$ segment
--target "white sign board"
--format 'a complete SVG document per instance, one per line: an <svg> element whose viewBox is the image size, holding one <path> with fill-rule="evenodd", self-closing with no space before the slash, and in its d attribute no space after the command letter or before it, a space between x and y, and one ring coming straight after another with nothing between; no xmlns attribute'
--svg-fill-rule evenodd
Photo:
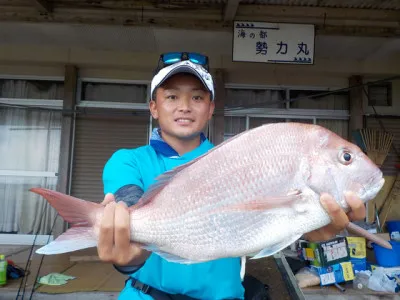
<svg viewBox="0 0 400 300"><path fill-rule="evenodd" d="M242 22L238 21L234 22L233 43L233 61L244 62L284 63L293 64L314 64L314 50L315 30L314 25L292 24L255 22Z"/></svg>

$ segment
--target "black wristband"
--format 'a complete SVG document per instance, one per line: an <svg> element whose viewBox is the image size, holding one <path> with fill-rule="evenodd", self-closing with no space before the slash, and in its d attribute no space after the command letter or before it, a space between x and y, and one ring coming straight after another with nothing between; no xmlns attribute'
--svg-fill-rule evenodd
<svg viewBox="0 0 400 300"><path fill-rule="evenodd" d="M122 201L126 203L128 207L129 207L136 204L142 196L144 192L143 191L139 186L131 184L123 186L117 190L114 194L116 202Z"/></svg>
<svg viewBox="0 0 400 300"><path fill-rule="evenodd" d="M128 266L121 266L113 265L115 269L119 272L123 274L128 275L132 274L139 270L144 264L144 263L140 265Z"/></svg>

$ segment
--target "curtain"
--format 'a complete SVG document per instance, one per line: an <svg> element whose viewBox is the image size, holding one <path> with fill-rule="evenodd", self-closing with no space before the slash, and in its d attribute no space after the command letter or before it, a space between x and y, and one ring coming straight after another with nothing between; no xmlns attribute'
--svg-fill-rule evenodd
<svg viewBox="0 0 400 300"><path fill-rule="evenodd" d="M224 119L224 139L227 139L246 130L246 117L241 117L225 116Z"/></svg>
<svg viewBox="0 0 400 300"><path fill-rule="evenodd" d="M91 101L119 102L130 103L146 103L147 99L147 85L120 84L100 83L89 83L84 82L82 86L83 90L82 96L82 100Z"/></svg>
<svg viewBox="0 0 400 300"><path fill-rule="evenodd" d="M56 189L57 178L38 172L57 172L60 146L61 124L61 113L45 111L11 108L0 108L0 170L2 174L0 178L0 204L2 208L0 212L0 232L31 234L48 234L56 215L55 210L41 197L28 191L33 187L43 187L51 189Z"/></svg>
<svg viewBox="0 0 400 300"><path fill-rule="evenodd" d="M37 80L24 80L4 79L0 79L0 98L10 98L29 99L33 101L36 99L55 100L62 100L64 93L64 86L62 81L58 82L51 81Z"/></svg>
<svg viewBox="0 0 400 300"><path fill-rule="evenodd" d="M279 90L247 89L228 88L226 91L226 99L225 106L229 107L242 106L245 108L249 105L253 107L283 108L285 107L285 103L281 103L285 98L285 91Z"/></svg>
<svg viewBox="0 0 400 300"><path fill-rule="evenodd" d="M250 129L258 127L266 124L277 123L286 122L286 119L284 118L278 118L260 117L251 117L249 121L249 127Z"/></svg>
<svg viewBox="0 0 400 300"><path fill-rule="evenodd" d="M291 100L295 100L290 103L290 107L294 109L296 108L301 109L308 109L345 110L349 110L349 96L348 92L340 92L334 93L327 95L314 98L311 96L325 93L328 91L318 91L296 90L290 90L290 96Z"/></svg>

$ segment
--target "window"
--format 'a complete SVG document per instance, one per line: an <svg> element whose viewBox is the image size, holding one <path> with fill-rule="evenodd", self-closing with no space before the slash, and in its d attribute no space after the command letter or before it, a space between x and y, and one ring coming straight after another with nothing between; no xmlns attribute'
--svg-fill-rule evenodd
<svg viewBox="0 0 400 300"><path fill-rule="evenodd" d="M249 129L255 128L263 125L266 124L276 123L285 122L285 118L278 118L260 117L250 117L249 122Z"/></svg>
<svg viewBox="0 0 400 300"><path fill-rule="evenodd" d="M11 79L0 79L0 98L30 99L57 100L62 100L64 96L64 85L62 81L59 82L43 80L33 80Z"/></svg>
<svg viewBox="0 0 400 300"><path fill-rule="evenodd" d="M349 134L348 130L349 122L348 120L338 119L317 119L315 123L326 128L337 134L342 137L342 138L347 139L349 138Z"/></svg>
<svg viewBox="0 0 400 300"><path fill-rule="evenodd" d="M290 97L291 101L290 104L290 108L307 109L313 109L336 110L349 110L349 94L347 91L341 92L329 93L329 91L305 90L290 90Z"/></svg>
<svg viewBox="0 0 400 300"><path fill-rule="evenodd" d="M5 233L32 234L49 234L53 222L56 216L56 212L41 196L28 192L31 187L42 187L52 189L56 189L59 158L61 131L61 122L62 118L61 111L53 110L31 109L39 99L45 102L57 102L57 105L62 105L64 90L63 82L44 80L0 79L0 100L7 100L5 105L0 104L0 159L0 204L2 208L0 212L0 232ZM8 106L15 103L26 107L16 108Z"/></svg>
<svg viewBox="0 0 400 300"><path fill-rule="evenodd" d="M224 139L227 139L246 130L246 117L239 117L225 116L224 119Z"/></svg>
<svg viewBox="0 0 400 300"><path fill-rule="evenodd" d="M371 106L392 106L392 84L393 83L390 82L386 83L370 85L368 87L368 105Z"/></svg>
<svg viewBox="0 0 400 300"><path fill-rule="evenodd" d="M11 108L0 108L0 145L0 200L2 207L0 221L0 232L32 234L46 234L50 232L51 220L56 214L43 198L28 191L32 187L44 187L56 190L61 130L61 112L42 111Z"/></svg>
<svg viewBox="0 0 400 300"><path fill-rule="evenodd" d="M147 103L147 85L145 84L108 83L98 82L85 82L85 80L82 84L81 100L84 101L110 102L129 103Z"/></svg>
<svg viewBox="0 0 400 300"><path fill-rule="evenodd" d="M320 90L294 89L263 89L259 87L255 89L250 88L242 88L230 87L226 89L227 99L225 121L225 137L231 137L245 130L254 128L264 124L282 122L295 122L311 124L318 124L335 132L344 138L348 138L348 125L349 91L338 91L332 92ZM288 98L295 101L288 103L284 102ZM230 110L233 106L235 109Z"/></svg>
<svg viewBox="0 0 400 300"><path fill-rule="evenodd" d="M259 89L246 89L230 88L226 90L226 100L225 107L234 107L241 106L244 108L285 108L285 103L283 102L285 99L285 90Z"/></svg>

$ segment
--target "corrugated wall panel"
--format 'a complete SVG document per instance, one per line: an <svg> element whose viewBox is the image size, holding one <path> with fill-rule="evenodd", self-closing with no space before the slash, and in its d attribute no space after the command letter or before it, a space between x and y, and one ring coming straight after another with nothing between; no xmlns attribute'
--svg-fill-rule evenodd
<svg viewBox="0 0 400 300"><path fill-rule="evenodd" d="M104 199L102 179L102 174L104 166L107 161L116 150L123 148L133 148L144 145L148 143L149 121L149 117L145 116L117 117L83 116L77 118L76 123L72 185L71 194L76 197L95 202L100 202Z"/></svg>
<svg viewBox="0 0 400 300"><path fill-rule="evenodd" d="M383 130L380 123L381 122L387 132L394 134L394 138L393 143L395 149L392 147L382 167L382 171L384 172L384 175L396 175L398 171L395 167L395 165L400 163L400 156L399 158L400 150L400 118L385 118L367 117L366 122L366 127L369 128Z"/></svg>
<svg viewBox="0 0 400 300"><path fill-rule="evenodd" d="M242 0L240 4L248 4L271 5L293 6L314 7L321 7L344 8L350 8L373 9L389 9L398 10L400 9L400 5L398 0L387 0L383 1L371 0L318 0L320 1L312 0Z"/></svg>

